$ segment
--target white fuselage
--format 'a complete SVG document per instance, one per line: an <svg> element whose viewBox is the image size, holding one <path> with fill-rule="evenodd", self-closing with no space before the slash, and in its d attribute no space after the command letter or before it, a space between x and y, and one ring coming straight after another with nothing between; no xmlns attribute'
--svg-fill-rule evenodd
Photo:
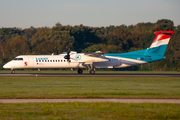
<svg viewBox="0 0 180 120"><path fill-rule="evenodd" d="M23 58L20 60L13 60L4 65L4 68L15 69L32 69L32 68L37 69L48 68L46 69L51 68L83 68L83 66L78 62L74 60L71 60L71 62L68 62L67 59L64 59L64 55L22 55L20 56L15 57L18 58Z"/></svg>
<svg viewBox="0 0 180 120"><path fill-rule="evenodd" d="M126 61L132 61L132 58L131 60L126 58L114 57L107 56L93 57L85 55L83 53L75 54L70 54L71 58L69 63L67 59L63 59L66 54L54 55L22 55L18 56L13 60L12 60L4 65L3 68L8 69L37 69L62 68L87 68L87 65L90 64L94 66L96 68L121 68L139 64L146 63L138 60L134 60L132 63L134 64L129 64L130 63ZM123 62L124 61L125 61L127 62ZM127 64L125 63L129 63Z"/></svg>

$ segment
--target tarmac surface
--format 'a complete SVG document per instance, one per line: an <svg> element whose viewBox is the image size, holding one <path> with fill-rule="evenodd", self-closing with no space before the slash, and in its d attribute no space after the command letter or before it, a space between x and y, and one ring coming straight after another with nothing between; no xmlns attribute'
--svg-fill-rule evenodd
<svg viewBox="0 0 180 120"><path fill-rule="evenodd" d="M95 102L108 102L123 103L175 103L180 104L180 99L0 99L0 103L35 103L33 102L40 103L55 103L70 102L86 102L90 103Z"/></svg>
<svg viewBox="0 0 180 120"><path fill-rule="evenodd" d="M16 76L21 77L39 77L37 76L42 77L180 77L180 74L0 74L0 77L4 77L7 76L12 77Z"/></svg>

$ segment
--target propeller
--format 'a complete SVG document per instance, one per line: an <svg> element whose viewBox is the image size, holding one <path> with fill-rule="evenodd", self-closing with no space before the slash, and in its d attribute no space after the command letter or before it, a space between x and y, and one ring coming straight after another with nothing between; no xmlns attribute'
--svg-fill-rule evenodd
<svg viewBox="0 0 180 120"><path fill-rule="evenodd" d="M64 56L65 60L66 58L69 63L70 61L70 56L69 52L70 54L70 49L67 49L66 47L67 55Z"/></svg>

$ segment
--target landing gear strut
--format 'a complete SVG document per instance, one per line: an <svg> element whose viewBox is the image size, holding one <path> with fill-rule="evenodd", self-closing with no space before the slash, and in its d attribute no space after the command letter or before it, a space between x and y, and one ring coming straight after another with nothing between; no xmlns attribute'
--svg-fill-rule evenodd
<svg viewBox="0 0 180 120"><path fill-rule="evenodd" d="M89 66L88 64L88 68L90 72L90 74L95 74L95 69L93 65L94 64L90 64Z"/></svg>
<svg viewBox="0 0 180 120"><path fill-rule="evenodd" d="M16 73L15 72L12 68L11 73L12 74Z"/></svg>
<svg viewBox="0 0 180 120"><path fill-rule="evenodd" d="M85 65L88 69L90 73L91 74L95 74L95 67L93 66L93 62L92 64L84 64L84 67Z"/></svg>
<svg viewBox="0 0 180 120"><path fill-rule="evenodd" d="M89 74L95 74L95 66L94 68L93 63L89 64L86 64L82 63L82 66L86 66L85 67L89 69L87 70L91 73ZM79 73L79 69L80 70L79 68L78 73L80 74L82 73Z"/></svg>
<svg viewBox="0 0 180 120"><path fill-rule="evenodd" d="M78 69L78 74L82 74L83 72L83 70L82 69Z"/></svg>

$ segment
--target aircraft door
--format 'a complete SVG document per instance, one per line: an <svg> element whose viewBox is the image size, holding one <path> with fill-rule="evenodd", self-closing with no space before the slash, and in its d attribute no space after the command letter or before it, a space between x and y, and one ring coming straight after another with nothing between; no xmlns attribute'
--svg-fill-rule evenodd
<svg viewBox="0 0 180 120"><path fill-rule="evenodd" d="M28 62L26 63L28 67L33 67L34 63L34 61L33 57L28 57Z"/></svg>

